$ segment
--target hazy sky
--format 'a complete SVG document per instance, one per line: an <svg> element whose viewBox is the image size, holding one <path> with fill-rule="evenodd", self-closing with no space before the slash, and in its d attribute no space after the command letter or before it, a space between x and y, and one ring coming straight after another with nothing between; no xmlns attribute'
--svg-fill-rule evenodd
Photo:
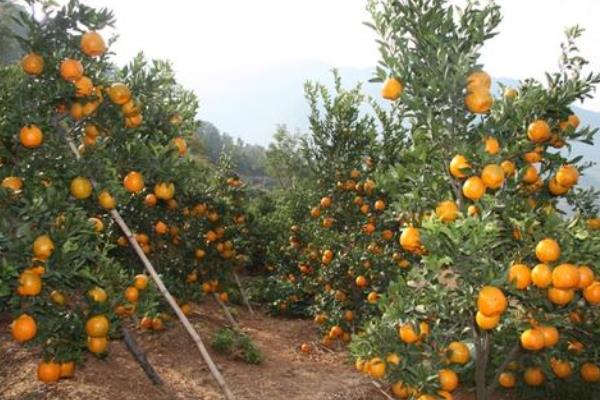
<svg viewBox="0 0 600 400"><path fill-rule="evenodd" d="M370 18L365 9L366 0L194 0L145 1L133 0L87 0L88 5L113 9L117 20L116 29L120 36L115 48L118 63L127 61L140 49L153 58L166 58L172 60L181 82L186 86L195 88L202 104L210 102L212 98L235 95L236 82L283 66L305 61L315 61L339 67L370 68L378 61L378 55L372 31L361 23ZM564 28L576 23L587 29L580 48L596 70L600 70L600 0L497 0L503 9L504 19L500 28L501 34L491 41L484 51L483 62L487 71L497 77L523 78L531 76L542 79L544 70L555 70ZM600 96L585 104L585 108L600 111ZM460 0L455 0L456 4L465 4Z"/></svg>

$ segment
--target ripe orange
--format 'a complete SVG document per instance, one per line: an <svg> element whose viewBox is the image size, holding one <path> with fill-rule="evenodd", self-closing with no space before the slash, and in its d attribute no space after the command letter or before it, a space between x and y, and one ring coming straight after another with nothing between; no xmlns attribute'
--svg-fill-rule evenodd
<svg viewBox="0 0 600 400"><path fill-rule="evenodd" d="M181 310L184 315L188 316L191 314L192 310L192 306L188 303L183 303L185 304L181 304L180 307Z"/></svg>
<svg viewBox="0 0 600 400"><path fill-rule="evenodd" d="M493 99L488 90L481 90L481 88L476 88L476 90L470 91L467 95L465 99L465 104L468 110L472 113L479 114L488 113L493 103Z"/></svg>
<svg viewBox="0 0 600 400"><path fill-rule="evenodd" d="M90 299L94 302L98 303L102 303L106 302L108 296L107 295L104 289L101 288L96 286L90 289L87 294Z"/></svg>
<svg viewBox="0 0 600 400"><path fill-rule="evenodd" d="M542 240L537 244L535 249L536 257L543 263L550 263L558 260L561 254L559 245L557 241L553 239L547 238Z"/></svg>
<svg viewBox="0 0 600 400"><path fill-rule="evenodd" d="M65 295L61 292L57 290L53 290L50 295L50 298L53 303L57 305L62 306L66 304L66 299Z"/></svg>
<svg viewBox="0 0 600 400"><path fill-rule="evenodd" d="M544 348L544 335L541 330L536 328L531 328L533 329L528 329L523 332L520 337L520 341L523 348L529 350L534 351L538 351Z"/></svg>
<svg viewBox="0 0 600 400"><path fill-rule="evenodd" d="M131 99L130 100L121 106L121 111L124 116L128 118L133 117L139 114L140 114L140 106L135 100Z"/></svg>
<svg viewBox="0 0 600 400"><path fill-rule="evenodd" d="M477 300L477 308L482 314L489 317L493 316L497 316L501 314L506 310L508 303L506 298L501 289L491 286L484 286L480 291Z"/></svg>
<svg viewBox="0 0 600 400"><path fill-rule="evenodd" d="M77 121L81 120L84 116L84 112L82 104L78 102L74 102L71 106L69 111L70 115L73 120Z"/></svg>
<svg viewBox="0 0 600 400"><path fill-rule="evenodd" d="M94 31L90 31L83 34L80 41L80 48L83 53L90 57L94 57L101 56L105 52L107 48L104 40L101 35Z"/></svg>
<svg viewBox="0 0 600 400"><path fill-rule="evenodd" d="M21 61L21 66L24 72L31 76L39 75L43 72L44 66L44 59L39 55L35 53L30 53L25 55Z"/></svg>
<svg viewBox="0 0 600 400"><path fill-rule="evenodd" d="M469 216L476 216L480 213L479 212L478 208L474 205L469 205L468 209L467 207L467 212Z"/></svg>
<svg viewBox="0 0 600 400"><path fill-rule="evenodd" d="M594 282L595 276L593 271L589 266L583 265L578 267L579 277L579 283L577 288L580 289L584 289L589 286Z"/></svg>
<svg viewBox="0 0 600 400"><path fill-rule="evenodd" d="M508 87L504 90L503 95L506 99L511 100L517 97L518 96L518 92L517 90L513 88Z"/></svg>
<svg viewBox="0 0 600 400"><path fill-rule="evenodd" d="M141 191L144 187L144 181L143 177L141 173L134 171L130 171L125 177L123 181L124 186L127 191L133 193L137 193Z"/></svg>
<svg viewBox="0 0 600 400"><path fill-rule="evenodd" d="M468 347L464 343L455 341L456 342L451 342L448 346L448 350L449 356L448 358L451 363L459 364L463 365L469 362L470 358L470 352Z"/></svg>
<svg viewBox="0 0 600 400"><path fill-rule="evenodd" d="M381 358L377 357L375 357L369 361L368 368L368 372L371 377L372 378L378 380L384 377L386 372L386 364Z"/></svg>
<svg viewBox="0 0 600 400"><path fill-rule="evenodd" d="M186 142L184 138L182 137L177 137L173 139L173 142L180 156L184 156L187 152L188 147Z"/></svg>
<svg viewBox="0 0 600 400"><path fill-rule="evenodd" d="M37 372L37 376L40 381L44 383L52 383L57 382L60 378L60 364L53 361L41 361L38 365Z"/></svg>
<svg viewBox="0 0 600 400"><path fill-rule="evenodd" d="M537 367L530 367L525 370L524 375L524 380L527 385L534 387L542 385L545 379L545 376L541 368Z"/></svg>
<svg viewBox="0 0 600 400"><path fill-rule="evenodd" d="M155 231L158 235L162 235L166 234L169 230L167 224L162 221L158 221L155 225Z"/></svg>
<svg viewBox="0 0 600 400"><path fill-rule="evenodd" d="M406 343L411 344L416 342L419 340L419 336L415 330L412 325L407 323L400 326L399 331L399 336L402 341Z"/></svg>
<svg viewBox="0 0 600 400"><path fill-rule="evenodd" d="M366 278L362 275L359 275L355 280L356 285L358 288L362 288L366 287L368 283Z"/></svg>
<svg viewBox="0 0 600 400"><path fill-rule="evenodd" d="M124 293L124 295L125 299L132 303L136 303L138 301L139 297L139 291L136 287L132 286L128 286L130 287L127 287Z"/></svg>
<svg viewBox="0 0 600 400"><path fill-rule="evenodd" d="M542 161L542 156L540 152L534 151L530 151L532 152L528 152L523 155L523 159L528 163L530 164L534 164Z"/></svg>
<svg viewBox="0 0 600 400"><path fill-rule="evenodd" d="M159 316L152 318L152 329L156 331L159 331L164 329L164 323L163 319Z"/></svg>
<svg viewBox="0 0 600 400"><path fill-rule="evenodd" d="M579 273L578 269L575 265L566 263L558 266L554 269L552 274L553 282L553 287L560 289L570 289L577 288L579 281Z"/></svg>
<svg viewBox="0 0 600 400"><path fill-rule="evenodd" d="M68 362L64 362L60 363L60 378L70 378L74 376L75 368L75 362L73 361L66 361Z"/></svg>
<svg viewBox="0 0 600 400"><path fill-rule="evenodd" d="M220 300L225 303L229 301L229 296L227 292L223 292L219 293L219 300Z"/></svg>
<svg viewBox="0 0 600 400"><path fill-rule="evenodd" d="M500 188L503 184L505 178L504 171L499 165L495 164L489 164L484 167L481 174L481 178L486 186L491 189L496 189Z"/></svg>
<svg viewBox="0 0 600 400"><path fill-rule="evenodd" d="M148 276L144 274L139 274L134 277L134 287L139 290L143 290L147 288L149 281Z"/></svg>
<svg viewBox="0 0 600 400"><path fill-rule="evenodd" d="M125 84L121 83L113 83L108 90L109 97L112 102L118 105L123 105L128 102L131 98L131 93L129 89Z"/></svg>
<svg viewBox="0 0 600 400"><path fill-rule="evenodd" d="M92 184L89 179L84 177L78 176L71 181L70 186L70 192L72 196L76 199L81 200L89 198L91 196L93 189Z"/></svg>
<svg viewBox="0 0 600 400"><path fill-rule="evenodd" d="M329 208L331 206L332 202L332 201L331 197L327 196L324 196L320 201L320 207L323 209Z"/></svg>
<svg viewBox="0 0 600 400"><path fill-rule="evenodd" d="M42 286L42 280L39 275L31 271L26 271L20 274L18 281L19 282L18 293L23 296L37 296L41 292Z"/></svg>
<svg viewBox="0 0 600 400"><path fill-rule="evenodd" d="M537 120L530 123L528 127L527 132L528 137L532 142L536 143L540 143L550 139L551 135L550 127L546 121L542 120Z"/></svg>
<svg viewBox="0 0 600 400"><path fill-rule="evenodd" d="M437 216L444 222L452 222L458 218L459 210L456 202L448 200L449 201L443 201L438 204L435 211Z"/></svg>
<svg viewBox="0 0 600 400"><path fill-rule="evenodd" d="M522 290L526 289L531 283L531 272L530 268L526 265L522 264L515 264L510 267L509 271L508 278L509 283L514 284L517 289Z"/></svg>
<svg viewBox="0 0 600 400"><path fill-rule="evenodd" d="M595 364L589 362L585 362L581 367L580 372L582 379L586 382L591 383L595 383L600 381L600 368Z"/></svg>
<svg viewBox="0 0 600 400"><path fill-rule="evenodd" d="M489 74L484 71L478 70L480 71L475 71L469 74L467 78L467 82L466 86L469 91L473 90L477 90L478 88L488 90L491 88L491 78Z"/></svg>
<svg viewBox="0 0 600 400"><path fill-rule="evenodd" d="M139 126L140 126L143 120L143 116L140 114L138 114L133 116L127 117L125 119L125 126L128 128L135 128Z"/></svg>
<svg viewBox="0 0 600 400"><path fill-rule="evenodd" d="M475 176L467 179L464 183L462 189L463 195L467 198L474 201L479 200L485 193L486 187L484 181L479 177Z"/></svg>
<svg viewBox="0 0 600 400"><path fill-rule="evenodd" d="M454 156L449 165L449 169L451 174L455 177L460 179L467 177L467 171L471 166L467 159L462 155Z"/></svg>
<svg viewBox="0 0 600 400"><path fill-rule="evenodd" d="M37 324L34 318L33 318L27 314L22 314L14 320L11 326L11 332L14 340L20 343L26 342L32 339L36 336L37 332Z"/></svg>
<svg viewBox="0 0 600 400"><path fill-rule="evenodd" d="M565 305L572 301L574 297L574 291L571 289L562 289L550 287L547 294L548 298L553 304L560 305Z"/></svg>
<svg viewBox="0 0 600 400"><path fill-rule="evenodd" d="M310 212L310 213L313 218L318 218L320 216L321 212L319 208L317 207L313 207Z"/></svg>
<svg viewBox="0 0 600 400"><path fill-rule="evenodd" d="M531 278L534 285L540 288L547 288L552 282L552 270L548 265L544 264L537 264L531 272Z"/></svg>
<svg viewBox="0 0 600 400"><path fill-rule="evenodd" d="M564 165L559 168L556 174L555 178L557 183L562 186L569 188L573 186L578 182L579 176L579 172L575 166L569 165Z"/></svg>
<svg viewBox="0 0 600 400"><path fill-rule="evenodd" d="M485 330L490 330L495 328L499 325L500 319L500 315L492 316L488 316L484 315L480 310L476 314L476 322L479 328Z"/></svg>
<svg viewBox="0 0 600 400"><path fill-rule="evenodd" d="M405 385L402 381L396 381L391 387L391 391L393 395L397 398L403 399L407 399L410 396L411 392L409 386Z"/></svg>
<svg viewBox="0 0 600 400"><path fill-rule="evenodd" d="M554 177L549 180L548 185L548 189L550 193L556 196L560 196L565 194L569 191L569 187L566 187L561 185L556 181L556 177Z"/></svg>
<svg viewBox="0 0 600 400"><path fill-rule="evenodd" d="M386 356L385 361L390 364L396 365L397 366L399 365L401 360L399 356L395 353L391 353Z"/></svg>
<svg viewBox="0 0 600 400"><path fill-rule="evenodd" d="M600 281L594 281L594 282L583 290L583 295L587 302L592 305L596 305L600 304Z"/></svg>
<svg viewBox="0 0 600 400"><path fill-rule="evenodd" d="M454 371L450 369L442 369L438 374L441 389L450 392L454 391L458 387L459 381L458 375Z"/></svg>
<svg viewBox="0 0 600 400"><path fill-rule="evenodd" d="M154 188L154 193L158 199L164 200L166 201L172 199L174 195L175 191L175 187L173 183L169 183L161 182L162 183L157 183Z"/></svg>
<svg viewBox="0 0 600 400"><path fill-rule="evenodd" d="M105 337L109 334L110 323L108 319L105 315L97 315L88 319L85 326L85 329L88 336L96 338L99 337Z"/></svg>
<svg viewBox="0 0 600 400"><path fill-rule="evenodd" d="M17 192L21 190L23 186L23 182L21 178L12 176L9 176L4 178L1 185L4 189L10 190L14 192Z"/></svg>
<svg viewBox="0 0 600 400"><path fill-rule="evenodd" d="M115 209L116 205L116 201L115 199L108 191L104 190L98 196L98 202L101 207L107 210Z"/></svg>
<svg viewBox="0 0 600 400"><path fill-rule="evenodd" d="M501 387L508 389L514 387L516 383L516 379L513 373L511 372L502 372L499 377L498 381Z"/></svg>
<svg viewBox="0 0 600 400"><path fill-rule="evenodd" d="M78 60L70 59L66 59L61 62L60 68L60 75L64 80L74 82L78 80L83 76L84 70L82 64Z"/></svg>
<svg viewBox="0 0 600 400"><path fill-rule="evenodd" d="M401 247L405 250L409 252L417 252L421 247L420 236L419 229L410 226L405 228L402 233L399 240Z"/></svg>
<svg viewBox="0 0 600 400"><path fill-rule="evenodd" d="M570 128L575 129L579 126L580 122L580 121L579 117L573 114L568 116L567 120L560 122L559 127L562 131L564 131Z"/></svg>
<svg viewBox="0 0 600 400"><path fill-rule="evenodd" d="M381 94L384 99L394 101L398 99L401 95L403 91L403 87L402 83L398 80L394 78L388 78L385 82L382 88Z"/></svg>
<svg viewBox="0 0 600 400"><path fill-rule="evenodd" d="M310 344L306 343L302 343L300 347L300 351L303 353L307 354L311 352L312 348L311 348Z"/></svg>
<svg viewBox="0 0 600 400"><path fill-rule="evenodd" d="M537 169L536 167L532 165L528 165L526 168L525 172L522 177L523 182L530 184L533 184L537 182L539 178L539 174Z"/></svg>
<svg viewBox="0 0 600 400"><path fill-rule="evenodd" d="M515 165L512 161L506 160L500 164L500 165L503 170L504 170L505 176L510 177L514 175L516 170L516 166Z"/></svg>
<svg viewBox="0 0 600 400"><path fill-rule="evenodd" d="M31 149L37 148L42 144L43 140L43 134L41 130L38 126L34 124L30 124L22 127L19 133L19 139L21 144L25 147Z"/></svg>
<svg viewBox="0 0 600 400"><path fill-rule="evenodd" d="M92 80L85 76L83 76L74 82L75 88L75 97L87 97L93 94L94 86Z"/></svg>
<svg viewBox="0 0 600 400"><path fill-rule="evenodd" d="M384 201L382 200L377 200L374 205L375 210L380 211L386 210L385 209L386 205Z"/></svg>
<svg viewBox="0 0 600 400"><path fill-rule="evenodd" d="M370 304L376 304L379 299L379 295L377 292L371 291L367 296L367 302Z"/></svg>
<svg viewBox="0 0 600 400"><path fill-rule="evenodd" d="M500 146L499 141L495 137L489 136L485 138L485 150L488 154L492 155L496 155L500 150Z"/></svg>
<svg viewBox="0 0 600 400"><path fill-rule="evenodd" d="M109 344L108 338L106 336L104 337L88 337L87 340L87 347L90 352L96 354L100 354L106 352L108 348Z"/></svg>
<svg viewBox="0 0 600 400"><path fill-rule="evenodd" d="M560 379L565 379L569 378L572 374L572 369L571 364L567 361L558 360L553 357L550 361L551 368L556 377Z"/></svg>
<svg viewBox="0 0 600 400"><path fill-rule="evenodd" d="M93 227L96 232L102 232L104 229L104 224L101 219L100 219L96 217L92 217L88 219L88 220Z"/></svg>
<svg viewBox="0 0 600 400"><path fill-rule="evenodd" d="M54 243L51 238L47 235L41 235L36 238L32 246L34 255L37 259L45 260L50 257L54 250Z"/></svg>

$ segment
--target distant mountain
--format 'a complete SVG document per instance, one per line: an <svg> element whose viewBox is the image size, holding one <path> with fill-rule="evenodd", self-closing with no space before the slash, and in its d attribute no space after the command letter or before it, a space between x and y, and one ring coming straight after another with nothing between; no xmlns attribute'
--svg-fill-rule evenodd
<svg viewBox="0 0 600 400"><path fill-rule="evenodd" d="M236 93L203 102L199 114L201 119L210 121L228 135L241 138L245 143L255 143L267 147L277 125L284 123L292 130L308 131L308 107L304 97L304 84L306 80L318 81L325 84L332 84L331 66L316 62L305 62L281 67L252 77L236 86ZM380 85L367 82L372 76L372 69L339 68L344 87L350 87L361 81L365 93L375 98L379 98ZM600 142L592 146L578 143L573 146L572 155L583 155L586 161L600 161ZM583 125L600 128L600 113L573 106ZM582 181L585 185L591 185L600 188L600 166L596 165L585 172ZM518 80L507 78L497 78L494 89L498 89L497 82L512 86L518 85ZM201 97L203 91L197 90Z"/></svg>

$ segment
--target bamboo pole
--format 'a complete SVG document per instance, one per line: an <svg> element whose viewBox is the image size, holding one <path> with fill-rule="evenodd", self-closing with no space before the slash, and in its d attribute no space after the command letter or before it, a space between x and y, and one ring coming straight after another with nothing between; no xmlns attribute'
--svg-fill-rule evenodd
<svg viewBox="0 0 600 400"><path fill-rule="evenodd" d="M183 313L175 300L166 287L150 261L144 252L130 229L117 210L114 209L109 212L113 219L121 229L125 235L147 271L155 283L157 288L170 306L196 345L200 352L211 373L224 393L227 400L235 400L234 396L227 385L222 375L215 364L207 350L202 340L195 329ZM75 145L65 130L58 126L63 132L66 140L75 157L79 160L81 156ZM93 186L96 187L96 182L92 181Z"/></svg>
<svg viewBox="0 0 600 400"><path fill-rule="evenodd" d="M237 330L239 330L239 325L232 315L225 303L220 300L219 296L215 293L214 292L213 296L216 302L220 305L223 310L225 315L231 326Z"/></svg>
<svg viewBox="0 0 600 400"><path fill-rule="evenodd" d="M235 272L233 272L233 276L240 291L243 300L250 313L253 315L254 311L250 304L249 300L243 287L239 278L238 274Z"/></svg>

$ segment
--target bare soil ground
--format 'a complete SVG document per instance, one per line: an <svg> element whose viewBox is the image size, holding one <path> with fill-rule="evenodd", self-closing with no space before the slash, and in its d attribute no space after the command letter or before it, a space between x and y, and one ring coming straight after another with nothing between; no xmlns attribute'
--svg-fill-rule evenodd
<svg viewBox="0 0 600 400"><path fill-rule="evenodd" d="M165 382L163 387L154 387L121 341L111 343L110 354L104 361L90 356L72 379L49 385L40 384L35 377L39 352L19 345L9 338L8 321L0 322L0 400L92 399L97 400L150 400L185 399L217 400L224 398L196 349L181 326L175 320L169 329L159 334L135 331L135 338ZM366 400L386 399L371 384L369 380L355 372L345 351L330 352L319 347L314 341L318 337L311 321L273 318L261 313L252 315L240 308L234 308L241 326L265 355L265 361L259 366L247 364L209 350L237 399L248 400ZM191 320L208 346L214 332L227 324L216 303L209 301L195 307ZM299 347L302 342L312 343L313 351L309 354L300 353Z"/></svg>

